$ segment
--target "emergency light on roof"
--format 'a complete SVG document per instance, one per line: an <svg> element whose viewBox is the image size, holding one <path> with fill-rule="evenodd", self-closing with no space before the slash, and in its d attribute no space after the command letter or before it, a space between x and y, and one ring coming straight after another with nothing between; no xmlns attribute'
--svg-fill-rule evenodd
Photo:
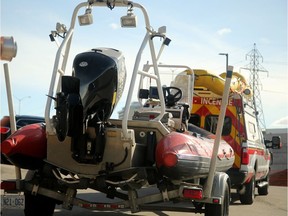
<svg viewBox="0 0 288 216"><path fill-rule="evenodd" d="M250 95L251 94L251 90L247 88L248 89L245 89L243 93L246 95Z"/></svg>

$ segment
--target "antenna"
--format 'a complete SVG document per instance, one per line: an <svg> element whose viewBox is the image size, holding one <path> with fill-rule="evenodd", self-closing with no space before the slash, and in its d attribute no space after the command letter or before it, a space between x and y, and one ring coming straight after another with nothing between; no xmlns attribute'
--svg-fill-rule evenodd
<svg viewBox="0 0 288 216"><path fill-rule="evenodd" d="M267 78L268 76L268 72L259 62L259 60L263 62L263 58L261 54L256 47L256 43L254 43L254 47L253 48L250 52L246 54L246 60L249 56L250 61L249 65L242 69L245 69L250 70L250 77L249 84L252 89L253 96L253 101L252 101L255 111L257 122L259 127L260 126L264 131L266 128L264 116L262 105L260 91L260 87L262 90L262 86L261 81L259 77L259 72L263 72L267 73Z"/></svg>

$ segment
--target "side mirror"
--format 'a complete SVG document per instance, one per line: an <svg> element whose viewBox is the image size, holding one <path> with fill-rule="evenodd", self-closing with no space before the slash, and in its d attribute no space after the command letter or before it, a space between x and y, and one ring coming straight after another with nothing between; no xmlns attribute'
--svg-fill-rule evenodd
<svg viewBox="0 0 288 216"><path fill-rule="evenodd" d="M282 147L281 138L280 136L273 136L272 139L272 148L275 149L280 149Z"/></svg>
<svg viewBox="0 0 288 216"><path fill-rule="evenodd" d="M272 148L272 141L271 140L267 140L265 139L264 141L266 148Z"/></svg>

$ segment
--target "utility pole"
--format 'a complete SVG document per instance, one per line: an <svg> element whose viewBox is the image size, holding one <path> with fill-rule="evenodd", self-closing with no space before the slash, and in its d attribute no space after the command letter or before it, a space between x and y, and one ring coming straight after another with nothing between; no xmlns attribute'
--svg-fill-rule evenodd
<svg viewBox="0 0 288 216"><path fill-rule="evenodd" d="M228 53L219 53L219 55L225 55L226 57L226 73L228 70Z"/></svg>
<svg viewBox="0 0 288 216"><path fill-rule="evenodd" d="M254 43L254 47L253 48L250 52L246 54L246 59L248 58L250 59L250 63L244 68L242 69L246 69L250 71L250 77L249 84L252 89L252 93L253 101L252 101L257 117L257 122L261 129L263 130L267 129L266 128L266 127L263 110L262 105L260 90L261 87L262 89L262 85L259 76L259 72L266 72L268 77L268 72L264 67L263 68L259 62L262 61L263 63L263 58L261 54L256 47L256 43Z"/></svg>

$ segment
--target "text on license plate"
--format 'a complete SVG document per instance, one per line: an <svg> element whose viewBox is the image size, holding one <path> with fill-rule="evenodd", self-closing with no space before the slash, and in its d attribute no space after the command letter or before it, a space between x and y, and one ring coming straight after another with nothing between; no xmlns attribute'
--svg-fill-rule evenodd
<svg viewBox="0 0 288 216"><path fill-rule="evenodd" d="M14 194L10 194L8 195L1 195L1 208L4 209L24 209L25 202L25 198L24 195Z"/></svg>

